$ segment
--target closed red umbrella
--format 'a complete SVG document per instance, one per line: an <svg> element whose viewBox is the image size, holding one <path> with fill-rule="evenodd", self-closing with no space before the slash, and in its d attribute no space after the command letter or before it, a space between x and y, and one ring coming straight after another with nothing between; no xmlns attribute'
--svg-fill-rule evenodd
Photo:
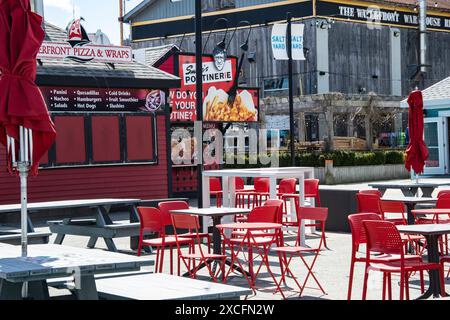
<svg viewBox="0 0 450 320"><path fill-rule="evenodd" d="M11 172L19 173L21 186L21 198L22 256L27 257L27 178L29 171L33 175L37 175L39 161L52 145L56 136L56 132L40 90L35 83L36 75L36 57L45 36L42 26L42 17L30 11L30 0L0 0L0 141L7 149L8 168ZM26 285L23 292L27 295Z"/></svg>
<svg viewBox="0 0 450 320"><path fill-rule="evenodd" d="M424 127L423 104L423 100L422 91L416 90L411 93L408 99L409 109L409 132L410 140L409 145L406 151L407 155L405 165L407 170L411 172L411 167L417 175L424 172L425 161L428 159L429 154L428 149L424 141Z"/></svg>
<svg viewBox="0 0 450 320"><path fill-rule="evenodd" d="M39 161L52 145L54 141L56 133L40 90L35 84L36 74L36 57L45 36L42 26L42 17L30 11L30 0L0 0L0 127L0 142L7 147L7 136L14 138L18 142L14 145L19 148L19 125L32 130L32 140L31 175L37 174Z"/></svg>

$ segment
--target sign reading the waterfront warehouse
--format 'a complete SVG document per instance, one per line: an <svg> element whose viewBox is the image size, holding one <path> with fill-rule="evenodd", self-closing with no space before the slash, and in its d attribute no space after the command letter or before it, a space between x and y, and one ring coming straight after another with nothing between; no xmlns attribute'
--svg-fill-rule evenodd
<svg viewBox="0 0 450 320"><path fill-rule="evenodd" d="M288 60L287 45L287 24L275 24L272 29L271 42L273 54L276 60ZM292 34L292 58L295 60L305 60L303 44L304 30L304 24L292 24L291 32Z"/></svg>
<svg viewBox="0 0 450 320"><path fill-rule="evenodd" d="M418 13L398 10L381 8L375 5L369 6L360 6L335 3L336 2L319 1L317 4L317 15L334 17L358 21L365 21L370 24L386 24L413 27L417 27L419 23ZM450 31L450 17L440 16L429 13L426 20L427 27L431 29L440 30L445 30Z"/></svg>
<svg viewBox="0 0 450 320"><path fill-rule="evenodd" d="M65 87L39 87L42 93L50 112L147 112L154 112L163 107L166 103L166 96L164 92L160 90L132 89L100 89Z"/></svg>

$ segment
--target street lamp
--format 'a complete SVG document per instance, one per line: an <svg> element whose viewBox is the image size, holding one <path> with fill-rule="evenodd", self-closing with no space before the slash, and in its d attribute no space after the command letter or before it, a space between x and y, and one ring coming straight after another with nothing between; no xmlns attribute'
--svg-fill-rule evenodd
<svg viewBox="0 0 450 320"><path fill-rule="evenodd" d="M201 130L195 130L196 132L200 131L197 137L197 144L198 148L197 153L199 158L197 161L197 189L198 207L203 208L202 180L203 164L203 160L202 156L203 150L203 101L203 81L202 42L202 0L195 0L195 34L196 56L196 112L197 116L196 120ZM171 3L175 3L183 0L170 0Z"/></svg>

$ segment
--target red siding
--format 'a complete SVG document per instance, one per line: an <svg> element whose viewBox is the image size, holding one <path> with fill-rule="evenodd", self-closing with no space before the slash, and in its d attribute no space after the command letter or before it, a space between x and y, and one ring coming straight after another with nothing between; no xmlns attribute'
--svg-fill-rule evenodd
<svg viewBox="0 0 450 320"><path fill-rule="evenodd" d="M174 62L175 60L173 55L172 55L157 68L168 73L176 75L175 74L175 69Z"/></svg>
<svg viewBox="0 0 450 320"><path fill-rule="evenodd" d="M157 123L158 161L157 165L116 166L83 168L57 169L47 169L41 170L38 176L29 178L29 191L28 196L30 202L64 200L98 198L134 198L147 199L166 198L168 194L168 182L166 141L165 116L158 116ZM0 204L20 203L19 177L10 176L6 171L5 166L6 158L4 148L0 146Z"/></svg>

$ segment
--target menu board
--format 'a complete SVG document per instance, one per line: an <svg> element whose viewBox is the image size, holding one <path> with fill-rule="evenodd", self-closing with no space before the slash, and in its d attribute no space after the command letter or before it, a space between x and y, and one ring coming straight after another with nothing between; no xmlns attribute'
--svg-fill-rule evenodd
<svg viewBox="0 0 450 320"><path fill-rule="evenodd" d="M176 71L181 79L181 87L176 89L170 89L169 102L171 108L171 122L192 122L196 120L196 74L195 55L190 55L180 54L178 57L178 67ZM237 59L234 57L228 57L225 62L222 70L218 70L215 64L212 56L203 56L203 97L205 98L211 88L224 90L224 92L228 92L233 86L237 68Z"/></svg>
<svg viewBox="0 0 450 320"><path fill-rule="evenodd" d="M155 112L166 104L166 96L164 91L147 89L126 89L88 88L62 87L39 87L47 104L49 111L54 112Z"/></svg>
<svg viewBox="0 0 450 320"><path fill-rule="evenodd" d="M259 118L259 89L238 89L235 101L232 105L228 104L228 99L229 93L233 86L237 70L237 59L234 57L228 57L220 71L217 67L212 56L203 56L203 120L206 122L257 122ZM197 119L196 108L196 79L195 56L191 55L180 54L178 57L178 67L176 71L181 79L181 87L177 89L170 89L169 102L171 109L171 122L192 122Z"/></svg>

